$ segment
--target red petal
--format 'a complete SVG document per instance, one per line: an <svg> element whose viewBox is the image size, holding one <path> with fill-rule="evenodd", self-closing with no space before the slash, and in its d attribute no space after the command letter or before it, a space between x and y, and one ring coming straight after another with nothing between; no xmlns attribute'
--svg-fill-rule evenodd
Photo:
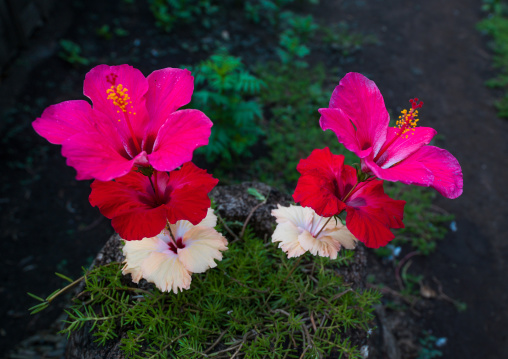
<svg viewBox="0 0 508 359"><path fill-rule="evenodd" d="M175 223L179 220L187 220L196 225L205 217L210 206L210 200L207 194L217 185L218 180L214 178L204 170L200 169L190 162L186 162L180 170L171 172L168 181L166 191L166 195L169 200L166 204L168 221Z"/></svg>
<svg viewBox="0 0 508 359"><path fill-rule="evenodd" d="M163 230L166 225L166 210L163 205L153 209L140 208L124 214L117 216L112 219L112 225L116 232L124 239L129 241L132 240L140 240L144 238L153 237L159 234Z"/></svg>
<svg viewBox="0 0 508 359"><path fill-rule="evenodd" d="M139 209L152 209L158 206L156 203L154 193L147 177L139 173L132 171L126 175L115 180L106 182L95 180L91 185L92 190L89 199L92 206L97 206L103 215L111 219L117 216Z"/></svg>
<svg viewBox="0 0 508 359"><path fill-rule="evenodd" d="M310 207L319 215L326 217L330 217L340 213L346 206L336 195L333 190L333 184L324 177L312 174L305 174L300 177L293 195L293 199L304 207Z"/></svg>
<svg viewBox="0 0 508 359"><path fill-rule="evenodd" d="M210 192L217 184L219 180L212 177L212 175L207 173L207 171L199 168L191 162L188 162L183 165L181 169L177 171L170 172L170 177L168 183L168 188L171 188L172 190L181 188L184 186L189 185L195 188L202 187L206 193Z"/></svg>
<svg viewBox="0 0 508 359"><path fill-rule="evenodd" d="M354 236L368 247L373 248L377 248L385 245L395 237L389 228L403 228L403 209L406 201L394 200L384 193L383 186L383 181L373 180L360 183L346 202L347 208L347 214L346 223L348 228Z"/></svg>
<svg viewBox="0 0 508 359"><path fill-rule="evenodd" d="M350 166L344 165L344 155L335 155L330 152L329 148L314 150L308 158L300 160L297 169L302 175L299 180L293 196L294 200L303 206L310 207L316 211L320 216L332 216L341 212L345 207L341 199L345 197L354 186L357 180L355 169Z"/></svg>

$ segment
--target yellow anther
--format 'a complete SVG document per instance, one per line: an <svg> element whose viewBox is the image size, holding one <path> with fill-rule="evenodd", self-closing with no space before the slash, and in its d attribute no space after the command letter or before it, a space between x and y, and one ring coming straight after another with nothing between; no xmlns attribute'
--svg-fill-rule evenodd
<svg viewBox="0 0 508 359"><path fill-rule="evenodd" d="M123 112L127 112L126 108L129 104L132 108L132 103L128 94L127 95L128 89L124 88L122 84L118 84L117 86L112 85L106 92L108 93L107 99L112 100L114 105L119 107Z"/></svg>

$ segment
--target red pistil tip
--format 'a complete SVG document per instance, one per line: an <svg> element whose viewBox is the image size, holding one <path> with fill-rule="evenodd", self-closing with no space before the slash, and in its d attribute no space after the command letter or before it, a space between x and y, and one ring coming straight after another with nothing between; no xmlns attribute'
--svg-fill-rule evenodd
<svg viewBox="0 0 508 359"><path fill-rule="evenodd" d="M413 109L421 108L423 105L424 104L423 101L420 101L420 103L418 98L413 98L415 99L410 99L409 101L411 104Z"/></svg>
<svg viewBox="0 0 508 359"><path fill-rule="evenodd" d="M405 134L407 139L408 137L406 133L413 130L417 125L418 120L419 122L418 115L418 111L417 109L423 107L423 101L419 101L418 97L410 100L409 101L413 107L409 111L405 110L401 111L401 115L396 123L396 127L400 129L398 136Z"/></svg>

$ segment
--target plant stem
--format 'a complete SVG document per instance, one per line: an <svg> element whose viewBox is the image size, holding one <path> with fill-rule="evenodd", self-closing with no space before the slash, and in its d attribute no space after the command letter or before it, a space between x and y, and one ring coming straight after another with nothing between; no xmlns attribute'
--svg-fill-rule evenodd
<svg viewBox="0 0 508 359"><path fill-rule="evenodd" d="M291 270L288 274L284 279L282 282L282 284L284 284L292 273L293 273L301 261L303 257L303 256L304 255L300 256L295 264Z"/></svg>
<svg viewBox="0 0 508 359"><path fill-rule="evenodd" d="M333 217L330 217L319 231L314 237L317 238L319 235L324 229Z"/></svg>
<svg viewBox="0 0 508 359"><path fill-rule="evenodd" d="M171 238L172 239L175 246L176 246L176 240L172 232L171 227L169 221L167 221L167 228Z"/></svg>

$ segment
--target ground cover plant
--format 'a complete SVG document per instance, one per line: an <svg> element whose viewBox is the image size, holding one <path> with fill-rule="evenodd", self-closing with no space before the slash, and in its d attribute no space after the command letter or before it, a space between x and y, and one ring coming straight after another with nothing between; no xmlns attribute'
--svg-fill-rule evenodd
<svg viewBox="0 0 508 359"><path fill-rule="evenodd" d="M169 295L146 284L138 287L120 273L122 264L114 262L85 272L85 288L67 311L69 315L64 333L68 334L85 326L94 329L93 335L96 341L102 344L118 335L118 328L122 327L121 350L131 358L204 357L228 358L235 353L251 358L274 357L300 358L303 354L309 357L341 355L351 358L362 358L359 349L353 345L348 335L352 329L369 330L373 316L373 307L379 300L380 294L373 290L353 291L336 272L340 266L348 266L353 260L353 251L341 252L338 259L334 260L307 255L301 260L289 259L274 245L267 245L248 229L242 241L230 245L228 255L215 270L194 277L191 290L182 293ZM41 309L47 303L43 301L35 310Z"/></svg>
<svg viewBox="0 0 508 359"><path fill-rule="evenodd" d="M496 0L484 0L482 9L487 13L487 17L477 25L479 30L492 37L491 47L495 53L494 60L494 66L498 69L499 73L493 78L486 83L489 87L502 89L505 93L501 99L496 102L496 106L500 117L508 117L508 28L508 6L504 1Z"/></svg>

